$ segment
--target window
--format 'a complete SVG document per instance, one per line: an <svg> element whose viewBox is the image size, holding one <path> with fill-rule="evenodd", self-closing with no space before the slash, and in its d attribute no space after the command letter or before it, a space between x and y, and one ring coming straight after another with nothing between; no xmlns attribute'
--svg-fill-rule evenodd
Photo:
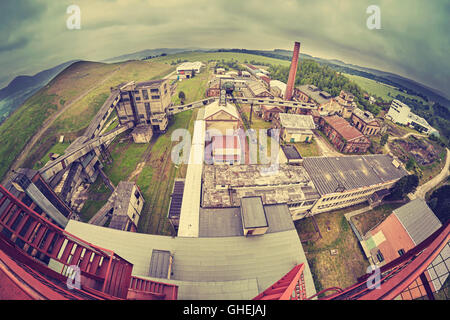
<svg viewBox="0 0 450 320"><path fill-rule="evenodd" d="M144 105L147 110L150 109L150 103L144 103Z"/></svg>
<svg viewBox="0 0 450 320"><path fill-rule="evenodd" d="M136 101L140 101L142 99L138 96L135 97Z"/></svg>
<svg viewBox="0 0 450 320"><path fill-rule="evenodd" d="M144 100L148 100L148 93L146 89L143 89L142 92L143 98Z"/></svg>
<svg viewBox="0 0 450 320"><path fill-rule="evenodd" d="M399 257L400 256L401 256L405 253L404 249L402 249L398 250Z"/></svg>
<svg viewBox="0 0 450 320"><path fill-rule="evenodd" d="M384 258L380 250L379 249L376 255L379 262L385 261L384 260Z"/></svg>
<svg viewBox="0 0 450 320"><path fill-rule="evenodd" d="M153 93L159 93L159 89L151 89L150 92Z"/></svg>
<svg viewBox="0 0 450 320"><path fill-rule="evenodd" d="M160 99L160 96L158 95L152 95L152 97L150 98L155 99Z"/></svg>

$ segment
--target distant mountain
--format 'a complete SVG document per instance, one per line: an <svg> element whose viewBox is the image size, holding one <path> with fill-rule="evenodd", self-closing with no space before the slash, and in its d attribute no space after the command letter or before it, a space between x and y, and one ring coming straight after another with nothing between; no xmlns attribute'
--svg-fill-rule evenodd
<svg viewBox="0 0 450 320"><path fill-rule="evenodd" d="M74 61L69 61L49 69L40 72L32 76L22 75L16 77L7 86L0 90L0 124L27 99L44 86L64 69L78 60L72 60Z"/></svg>

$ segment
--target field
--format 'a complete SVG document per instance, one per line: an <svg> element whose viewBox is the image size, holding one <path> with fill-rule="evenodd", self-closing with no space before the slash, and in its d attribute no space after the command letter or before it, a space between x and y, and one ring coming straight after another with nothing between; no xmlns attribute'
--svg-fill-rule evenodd
<svg viewBox="0 0 450 320"><path fill-rule="evenodd" d="M289 66L291 61L277 59L268 57L250 54L243 53L227 52L214 52L210 53L194 52L190 52L188 53L182 53L164 56L151 59L151 61L159 61L169 63L175 62L175 64L178 60L185 61L183 60L192 61L199 61L206 62L214 60L222 60L226 61L235 60L242 63L253 61L257 63L268 63L276 65L280 65Z"/></svg>
<svg viewBox="0 0 450 320"><path fill-rule="evenodd" d="M186 168L182 166L175 165L171 160L171 155L172 147L179 142L171 142L171 135L174 130L180 128L189 128L195 119L198 110L190 110L175 115L166 134L159 136L156 140L149 155L145 160L145 164L140 173L133 178L141 189L146 202L142 211L138 226L138 232L156 234L171 235L170 224L166 218L170 201L170 196L175 178L180 177L184 177Z"/></svg>
<svg viewBox="0 0 450 320"><path fill-rule="evenodd" d="M413 95L408 94L392 86L370 79L356 75L346 74L344 73L343 75L360 86L364 90L371 94L381 98L386 101L390 102L398 95L402 95L409 98L418 100L425 104L427 103L420 97Z"/></svg>
<svg viewBox="0 0 450 320"><path fill-rule="evenodd" d="M349 208L347 209L334 211L316 215L313 217L316 219L322 238L315 241L311 240L303 243L304 250L311 270L317 291L330 287L336 287L345 288L357 282L357 278L365 274L369 264L363 255L362 250L360 249L358 241L344 215L345 213L355 208ZM310 238L311 234L314 230L312 218L307 218L295 222L296 227L300 238L303 241ZM337 250L337 252L333 252L330 250Z"/></svg>
<svg viewBox="0 0 450 320"><path fill-rule="evenodd" d="M396 203L392 204L387 204L381 205L369 211L367 211L358 215L351 217L351 220L361 235L363 236L370 230L386 219L392 212L394 210L403 205L403 203Z"/></svg>
<svg viewBox="0 0 450 320"><path fill-rule="evenodd" d="M106 186L103 181L99 176L93 185L91 185L88 190L89 194L89 198L84 204L82 209L80 213L80 217L83 222L87 222L98 212L101 207L105 204L112 193Z"/></svg>
<svg viewBox="0 0 450 320"><path fill-rule="evenodd" d="M34 165L33 169L38 170L41 168L50 160L49 155L50 153L63 154L65 150L70 144L71 143L65 142L62 143L56 142L52 147L45 155L45 156Z"/></svg>
<svg viewBox="0 0 450 320"><path fill-rule="evenodd" d="M303 142L295 143L294 144L302 157L306 157L321 156L322 154L315 139L312 139L312 142L308 143Z"/></svg>
<svg viewBox="0 0 450 320"><path fill-rule="evenodd" d="M196 74L194 78L189 79L185 79L177 82L177 87L175 93L172 97L172 103L175 105L180 105L181 103L178 97L179 92L182 91L184 92L186 97L185 104L200 100L204 98L210 74L206 70L202 70L202 73Z"/></svg>

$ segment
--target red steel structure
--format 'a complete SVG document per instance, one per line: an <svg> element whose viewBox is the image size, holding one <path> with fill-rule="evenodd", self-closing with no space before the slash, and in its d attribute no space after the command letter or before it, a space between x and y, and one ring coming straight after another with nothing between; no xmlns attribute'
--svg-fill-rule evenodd
<svg viewBox="0 0 450 320"><path fill-rule="evenodd" d="M333 291L337 292L318 299L321 300L392 300L397 298L408 299L427 298L433 301L434 295L429 284L432 281L436 281L438 277L430 278L424 275L431 263L440 255L444 248L449 249L450 245L450 226L448 222L420 244L403 255L380 268L378 278L374 277L375 281L369 279L375 274L368 274L359 278L357 283L345 289L334 287L325 289L307 298L303 283L303 264L298 265L276 283L254 298L256 300L286 300L295 299L310 300ZM447 268L446 263L449 258L448 256L441 256L438 263L447 270L438 276L447 278L450 272ZM444 285L440 288L445 293L448 288ZM445 296L446 300L450 298Z"/></svg>
<svg viewBox="0 0 450 320"><path fill-rule="evenodd" d="M306 292L303 272L304 268L304 264L300 264L296 266L282 278L273 285L258 295L253 300L306 300Z"/></svg>
<svg viewBox="0 0 450 320"><path fill-rule="evenodd" d="M42 299L66 299L86 299L90 298L103 299L128 299L130 294L132 299L176 299L177 293L177 286L139 279L131 275L133 265L112 251L92 245L65 231L34 211L6 189L0 185L0 270L0 283L16 283L16 291L35 298L37 291ZM66 283L69 273L73 266L77 266L80 271L81 289L75 291L67 289ZM60 266L60 273L56 272L47 266L49 261Z"/></svg>
<svg viewBox="0 0 450 320"><path fill-rule="evenodd" d="M299 42L295 42L294 47L293 54L291 62L288 80L286 88L284 100L288 100L288 101L292 99L293 91L295 83L296 74L298 66L298 62L300 49L300 44Z"/></svg>

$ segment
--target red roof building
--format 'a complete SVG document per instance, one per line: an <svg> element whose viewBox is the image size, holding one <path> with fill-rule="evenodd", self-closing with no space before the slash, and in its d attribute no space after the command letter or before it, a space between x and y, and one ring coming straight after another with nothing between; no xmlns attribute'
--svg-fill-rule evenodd
<svg viewBox="0 0 450 320"><path fill-rule="evenodd" d="M396 209L383 221L366 234L361 244L366 255L376 265L381 266L391 262L400 257L418 245L442 226L441 223L428 206L424 200L420 199L416 199L401 207ZM447 276L437 276L445 273L441 270L448 270L449 261L447 261L449 256L448 250L441 252L441 255L446 263L439 263L443 260L436 259L424 274L428 281L430 288L433 292L440 289ZM412 284L405 292L401 294L402 299L415 299L424 295L423 285L421 279L416 279L417 283ZM421 290L418 288L422 286Z"/></svg>
<svg viewBox="0 0 450 320"><path fill-rule="evenodd" d="M370 145L370 141L359 131L355 128L350 125L344 118L334 115L335 116L330 116L324 117L320 119L320 125L324 133L338 150L345 153L365 153Z"/></svg>

